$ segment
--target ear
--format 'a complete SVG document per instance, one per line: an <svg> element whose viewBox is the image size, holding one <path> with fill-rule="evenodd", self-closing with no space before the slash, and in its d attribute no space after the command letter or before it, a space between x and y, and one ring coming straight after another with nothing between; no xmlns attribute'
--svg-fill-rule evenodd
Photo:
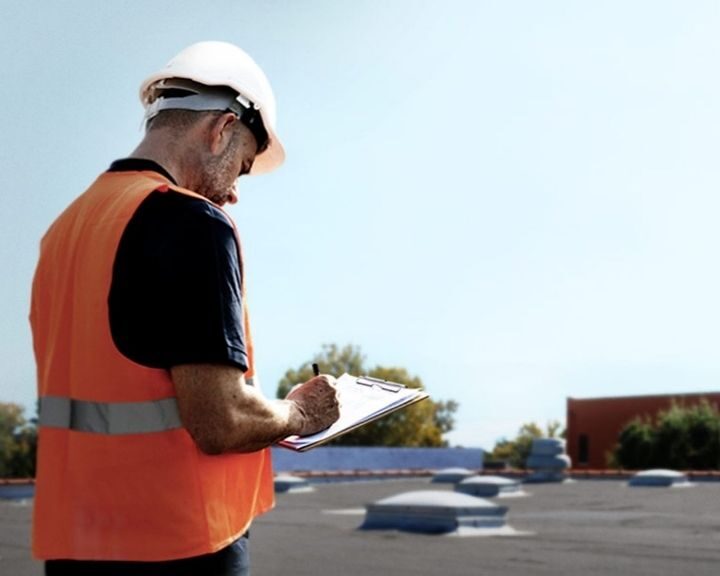
<svg viewBox="0 0 720 576"><path fill-rule="evenodd" d="M211 123L209 135L210 139L209 144L211 153L215 155L222 154L233 139L234 125L238 120L237 116L231 112L227 112L215 118Z"/></svg>

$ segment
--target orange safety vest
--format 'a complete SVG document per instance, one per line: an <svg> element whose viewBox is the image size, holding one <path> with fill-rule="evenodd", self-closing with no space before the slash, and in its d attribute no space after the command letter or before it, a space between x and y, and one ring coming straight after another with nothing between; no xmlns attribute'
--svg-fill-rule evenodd
<svg viewBox="0 0 720 576"><path fill-rule="evenodd" d="M250 453L209 456L201 452L179 420L174 386L167 370L149 368L132 362L117 350L110 333L108 302L114 260L122 234L137 208L152 191L173 191L203 199L199 194L172 185L162 176L150 171L105 173L54 222L42 240L39 263L34 277L31 314L40 403L38 464L34 510L33 552L37 558L58 559L161 561L212 553L230 544L247 530L253 518L274 506L274 491L269 448ZM245 327L249 361L248 380L254 377L253 352L246 312Z"/></svg>

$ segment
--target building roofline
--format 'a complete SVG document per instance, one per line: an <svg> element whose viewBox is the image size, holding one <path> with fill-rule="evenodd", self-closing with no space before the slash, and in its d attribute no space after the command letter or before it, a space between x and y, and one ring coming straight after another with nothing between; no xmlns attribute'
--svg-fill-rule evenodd
<svg viewBox="0 0 720 576"><path fill-rule="evenodd" d="M569 396L565 398L569 401L579 402L605 400L623 400L634 399L679 398L699 398L711 396L717 396L720 400L720 390L716 391L712 391L692 393L676 393L658 394L638 395L614 396L580 398Z"/></svg>

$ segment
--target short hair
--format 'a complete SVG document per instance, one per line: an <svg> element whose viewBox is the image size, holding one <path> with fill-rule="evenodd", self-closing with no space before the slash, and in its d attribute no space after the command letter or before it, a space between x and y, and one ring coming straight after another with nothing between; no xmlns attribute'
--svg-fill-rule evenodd
<svg viewBox="0 0 720 576"><path fill-rule="evenodd" d="M168 109L160 111L146 122L146 131L148 132L164 128L169 128L173 130L187 130L198 121L202 118L208 115L218 116L222 114L222 111L198 111L182 109Z"/></svg>

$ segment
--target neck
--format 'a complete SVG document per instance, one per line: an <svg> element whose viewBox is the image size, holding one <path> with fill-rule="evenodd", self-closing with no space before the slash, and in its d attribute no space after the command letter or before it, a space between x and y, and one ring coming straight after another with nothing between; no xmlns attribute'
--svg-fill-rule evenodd
<svg viewBox="0 0 720 576"><path fill-rule="evenodd" d="M196 177L197 171L194 167L193 156L187 152L187 148L183 144L182 140L172 137L165 129L147 133L142 141L130 155L131 158L135 158L151 160L159 164L171 174L179 186L184 188L193 189L196 184Z"/></svg>

